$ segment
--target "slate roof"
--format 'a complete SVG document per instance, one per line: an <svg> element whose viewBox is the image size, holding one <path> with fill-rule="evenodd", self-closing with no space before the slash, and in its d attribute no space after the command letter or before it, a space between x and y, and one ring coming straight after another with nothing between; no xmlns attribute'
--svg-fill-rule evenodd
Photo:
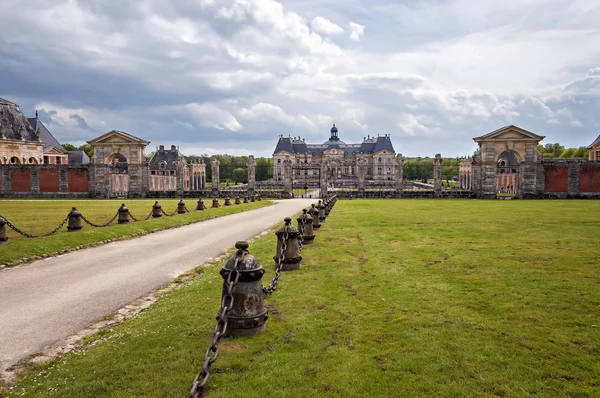
<svg viewBox="0 0 600 398"><path fill-rule="evenodd" d="M39 128L40 134L40 139L43 144L43 150L45 151L51 148L55 148L63 153L67 153L61 145L40 120L36 117L37 118L27 118L27 120L33 129L37 132Z"/></svg>
<svg viewBox="0 0 600 398"><path fill-rule="evenodd" d="M33 141L39 141L35 131L31 126L17 105L0 97L0 139L18 140Z"/></svg>
<svg viewBox="0 0 600 398"><path fill-rule="evenodd" d="M594 142L587 147L588 150L590 150L597 145L600 144L600 135L599 135Z"/></svg>
<svg viewBox="0 0 600 398"><path fill-rule="evenodd" d="M176 170L178 161L185 163L185 159L178 149L163 149L165 150L158 149L153 155L149 163L150 169L153 170ZM160 163L164 161L166 162L166 166L163 168L160 167Z"/></svg>
<svg viewBox="0 0 600 398"><path fill-rule="evenodd" d="M84 151L80 150L75 150L77 151L66 151L68 154L68 164L73 165L83 165L90 164L90 159L86 153Z"/></svg>
<svg viewBox="0 0 600 398"><path fill-rule="evenodd" d="M316 157L321 157L324 151L336 149L344 152L344 157L355 157L359 154L373 154L384 150L395 153L391 139L388 135L366 138L361 144L347 144L337 138L337 127L335 131L332 127L332 135L330 139L322 144L307 144L302 140L295 137L286 137L280 136L276 147L274 153L285 151L294 154L310 154Z"/></svg>

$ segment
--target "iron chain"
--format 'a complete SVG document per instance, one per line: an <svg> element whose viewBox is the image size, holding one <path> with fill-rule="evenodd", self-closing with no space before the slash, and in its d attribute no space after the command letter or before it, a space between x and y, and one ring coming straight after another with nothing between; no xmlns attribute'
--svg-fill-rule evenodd
<svg viewBox="0 0 600 398"><path fill-rule="evenodd" d="M304 217L301 216L301 221L299 225L299 247L300 251L302 250L304 237L305 221Z"/></svg>
<svg viewBox="0 0 600 398"><path fill-rule="evenodd" d="M167 213L161 208L162 213L166 216L170 217L175 215L177 212L177 210L176 210L172 213L168 214L170 213Z"/></svg>
<svg viewBox="0 0 600 398"><path fill-rule="evenodd" d="M137 222L138 221L140 220L136 218L128 211L128 214L129 216L132 220Z"/></svg>
<svg viewBox="0 0 600 398"><path fill-rule="evenodd" d="M234 288L238 282L240 275L238 271L238 265L243 259L246 252L243 250L238 250L236 256L233 270L229 273L225 282L226 291L222 299L221 306L217 313L217 320L213 334L213 342L208 348L205 353L203 366L201 371L194 377L192 388L187 398L201 398L204 394L204 388L206 385L210 374L209 370L213 363L217 360L219 352L219 343L222 336L226 334L228 324L226 316L227 312L232 309L234 302L234 298L232 293Z"/></svg>
<svg viewBox="0 0 600 398"><path fill-rule="evenodd" d="M103 224L96 224L90 221L81 214L81 217L84 222L93 227L101 228L110 225L117 217L119 213L117 212L113 217L112 219L111 219L107 222Z"/></svg>
<svg viewBox="0 0 600 398"><path fill-rule="evenodd" d="M289 230L286 224L282 238L282 244L281 249L279 255L277 259L277 264L274 277L271 283L268 287L263 287L263 291L266 295L274 292L277 286L281 272L282 267L285 260L285 252L287 248L287 242L289 238Z"/></svg>
<svg viewBox="0 0 600 398"><path fill-rule="evenodd" d="M66 217L55 229L48 233L40 235L35 235L27 233L21 230L15 226L7 219L3 217L6 222L7 225L13 230L19 234L25 237L30 238L35 238L51 236L60 230L68 220L69 218L70 212Z"/></svg>

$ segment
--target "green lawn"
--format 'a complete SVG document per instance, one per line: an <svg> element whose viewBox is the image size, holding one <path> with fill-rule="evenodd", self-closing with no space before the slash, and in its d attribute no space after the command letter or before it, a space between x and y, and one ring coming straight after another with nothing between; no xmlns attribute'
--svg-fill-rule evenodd
<svg viewBox="0 0 600 398"><path fill-rule="evenodd" d="M8 244L0 246L0 264L5 264L15 260L73 248L83 245L136 234L141 235L160 228L166 228L270 205L269 201L264 201L223 207L224 199L219 200L222 207L211 209L212 199L206 198L204 202L208 209L201 211L195 211L197 199L188 199L184 201L190 213L168 217L164 216L158 219L151 218L146 221L132 222L126 225L119 225L116 221L106 228L94 228L82 222L83 228L80 232L67 232L66 225L55 235L41 238L26 238L18 234L6 226L7 234L9 238ZM103 224L113 217L122 203L126 204L133 216L141 220L149 214L156 199L112 199L108 200L78 199L60 200L0 200L0 215L6 218L18 228L33 235L40 235L51 231L62 222L74 205L87 219L96 224ZM158 199L165 213L171 214L176 210L179 199Z"/></svg>
<svg viewBox="0 0 600 398"><path fill-rule="evenodd" d="M208 397L250 397L529 396L600 396L600 255L599 244L600 222L590 218L600 212L600 201L361 200L339 201L316 237L315 245L305 247L301 269L283 274L276 292L265 299L270 312L266 333L256 336L223 340L218 360L213 366ZM126 323L102 333L101 343L41 368L14 390L14 396L48 397L185 397L212 338L216 311L219 306L222 280L216 267L208 268L185 286L164 296L152 307ZM269 234L249 247L268 271L262 281L266 286L273 275L274 234Z"/></svg>

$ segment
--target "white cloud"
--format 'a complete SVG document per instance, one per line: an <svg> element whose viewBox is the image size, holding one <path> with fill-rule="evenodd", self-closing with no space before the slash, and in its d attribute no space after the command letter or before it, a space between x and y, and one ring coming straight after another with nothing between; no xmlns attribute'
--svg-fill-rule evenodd
<svg viewBox="0 0 600 398"><path fill-rule="evenodd" d="M34 105L56 113L50 122L54 135L70 142L115 128L159 142L165 135L182 137L181 148L187 152L201 148L234 150L237 142L261 155L269 155L278 133L300 134L315 143L326 140L334 120L345 142L358 142L366 134L391 133L397 150L407 154L434 152L473 153L473 138L506 124L516 124L567 145L580 146L596 138L600 117L600 38L597 34L600 6L596 1L578 0L565 5L553 0L528 0L508 2L453 0L427 3L427 8L418 2L342 1L209 0L167 3L159 0L140 2L98 2L7 0L0 21L5 33L1 41L0 82L3 97L22 99L25 113L32 114ZM332 22L358 20L369 25L369 35L364 35L366 26L352 21L342 27ZM71 115L81 116L91 128L86 131ZM35 14L24 11L35 7Z"/></svg>
<svg viewBox="0 0 600 398"><path fill-rule="evenodd" d="M201 126L212 128L219 130L228 130L233 132L237 132L243 130L243 127L230 112L210 103L191 103L186 105L184 107Z"/></svg>
<svg viewBox="0 0 600 398"><path fill-rule="evenodd" d="M364 29L365 31L366 26L353 22L349 22L350 35L349 36L350 39L356 41L360 41L361 36L364 34Z"/></svg>
<svg viewBox="0 0 600 398"><path fill-rule="evenodd" d="M327 19L320 16L316 16L312 21L311 26L312 30L318 33L326 35L335 35L344 33L344 29L338 25L332 22Z"/></svg>

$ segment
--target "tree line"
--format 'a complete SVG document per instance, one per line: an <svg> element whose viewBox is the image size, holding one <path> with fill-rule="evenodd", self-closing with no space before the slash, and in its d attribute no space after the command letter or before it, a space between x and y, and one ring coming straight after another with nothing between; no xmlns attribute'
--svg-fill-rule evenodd
<svg viewBox="0 0 600 398"><path fill-rule="evenodd" d="M211 156L203 154L201 155L196 155L184 156L188 163L199 163L203 160L206 165L206 178L208 181L212 180L212 169L210 163L211 158L216 158L220 163L219 169L220 175L220 180L224 182L229 181L236 183L243 183L247 182L247 166L248 156L217 155ZM255 174L256 181L265 181L273 178L273 162L271 158L260 157L255 159L256 163Z"/></svg>
<svg viewBox="0 0 600 398"><path fill-rule="evenodd" d="M543 145L538 145L538 149L543 157L556 158L588 158L589 151L585 146L581 146L577 148L566 148L558 143L550 143Z"/></svg>

